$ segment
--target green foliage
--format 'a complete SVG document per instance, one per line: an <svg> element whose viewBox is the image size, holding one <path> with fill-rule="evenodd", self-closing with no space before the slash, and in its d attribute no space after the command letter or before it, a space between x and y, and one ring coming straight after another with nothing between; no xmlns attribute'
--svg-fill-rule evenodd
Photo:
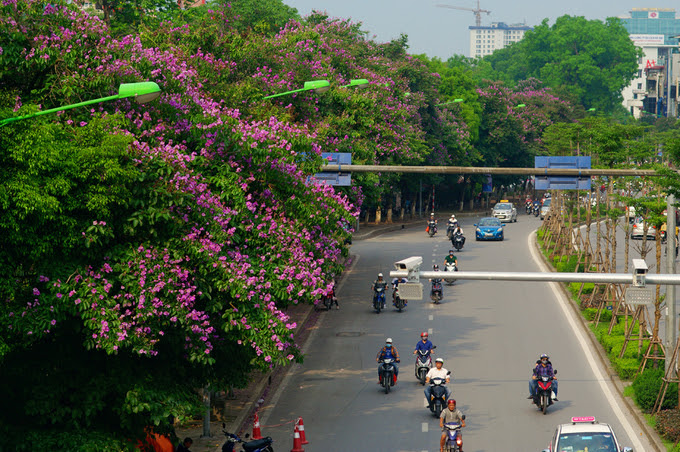
<svg viewBox="0 0 680 452"><path fill-rule="evenodd" d="M522 41L500 50L485 58L490 62L494 70L508 74L509 78L517 81L535 77L559 91L563 90L574 96L585 109L596 107L598 111L609 112L617 109L621 101L621 91L634 77L637 71L637 60L641 53L630 40L627 32L618 19L610 18L604 22L566 15L556 19L555 23L550 27L546 18L541 25L526 33Z"/></svg>
<svg viewBox="0 0 680 452"><path fill-rule="evenodd" d="M639 366L639 360L636 358L617 358L610 358L613 366L615 370L621 379L625 381L629 381L633 379L638 370Z"/></svg>
<svg viewBox="0 0 680 452"><path fill-rule="evenodd" d="M595 321L597 317L598 308L587 308L581 311L583 316L589 321ZM612 314L610 310L603 309L600 315L600 323L608 323L611 319Z"/></svg>
<svg viewBox="0 0 680 452"><path fill-rule="evenodd" d="M659 394L662 383L662 379L664 375L664 371L661 367L660 369L646 369L634 380L633 385L635 393L635 400L638 406L645 412L651 412ZM662 408L676 408L678 404L678 387L677 383L670 383L668 387L664 400L662 404Z"/></svg>
<svg viewBox="0 0 680 452"><path fill-rule="evenodd" d="M299 19L298 10L287 5L281 0L242 0L232 1L220 0L220 4L224 7L225 15L225 19L237 30L242 32L246 30L254 31L260 34L270 35L278 32L280 28L284 27L290 20Z"/></svg>

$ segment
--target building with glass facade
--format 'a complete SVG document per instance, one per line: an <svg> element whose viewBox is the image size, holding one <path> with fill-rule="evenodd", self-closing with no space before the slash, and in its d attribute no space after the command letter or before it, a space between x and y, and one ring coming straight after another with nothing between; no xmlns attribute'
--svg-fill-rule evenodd
<svg viewBox="0 0 680 452"><path fill-rule="evenodd" d="M658 116L678 116L677 100L678 86L680 71L680 54L678 54L678 36L680 36L680 18L676 17L676 11L672 8L633 8L630 12L630 16L619 17L636 45L642 49L644 55L639 61L638 73L630 86L623 90L623 104L636 118L644 114L652 114Z"/></svg>

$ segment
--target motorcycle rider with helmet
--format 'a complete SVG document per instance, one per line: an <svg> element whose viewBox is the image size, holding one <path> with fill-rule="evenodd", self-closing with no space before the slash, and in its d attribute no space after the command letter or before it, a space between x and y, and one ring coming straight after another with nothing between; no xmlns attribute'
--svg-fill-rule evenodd
<svg viewBox="0 0 680 452"><path fill-rule="evenodd" d="M384 289L383 290L383 294L386 290L387 286L387 282L383 279L383 275L382 273L378 273L377 278L373 283L371 287L371 288L374 292L374 300L378 295L376 290L380 288Z"/></svg>
<svg viewBox="0 0 680 452"><path fill-rule="evenodd" d="M428 223L428 227L430 227L430 225L433 225L435 234L437 231L437 221L435 218L434 213L433 211L430 215L430 217Z"/></svg>
<svg viewBox="0 0 680 452"><path fill-rule="evenodd" d="M420 351L427 352L427 355L424 356L427 357L431 354L435 353L433 349L434 349L433 343L429 340L428 336L429 336L427 332L421 332L421 340L416 344L415 349L413 353L415 355Z"/></svg>
<svg viewBox="0 0 680 452"><path fill-rule="evenodd" d="M448 264L453 263L456 268L456 272L458 269L458 263L457 258L454 254L454 250L450 248L448 256L445 257L444 264Z"/></svg>
<svg viewBox="0 0 680 452"><path fill-rule="evenodd" d="M466 427L465 419L461 411L456 408L456 399L447 399L447 407L441 412L440 417L440 427L442 430L442 435L440 441L440 452L443 452L444 447L446 440L447 433L444 424L457 422L456 423L461 423L461 427ZM460 436L462 439L462 434Z"/></svg>
<svg viewBox="0 0 680 452"><path fill-rule="evenodd" d="M430 403L432 387L433 386L429 385L431 379L436 378L444 378L447 385L450 381L449 371L443 367L444 360L441 358L437 358L435 361L435 367L429 370L426 376L425 387L424 391L427 402ZM451 392L449 388L445 386L446 394L446 398L448 399Z"/></svg>
<svg viewBox="0 0 680 452"><path fill-rule="evenodd" d="M536 393L538 385L538 380L543 376L547 376L552 377L552 401L558 401L557 396L558 389L557 378L549 358L548 354L542 354L539 360L537 360L534 368L532 378L529 382L529 386L530 394L528 398L533 400L534 396Z"/></svg>
<svg viewBox="0 0 680 452"><path fill-rule="evenodd" d="M392 364L394 367L394 386L397 382L397 378L399 370L396 363L400 362L398 350L393 346L393 342L392 338L387 338L386 341L385 346L380 349L376 358L376 361L379 362L384 359L388 358L396 360ZM380 363L378 366L378 375L379 377L378 384L380 384L382 379L382 366Z"/></svg>
<svg viewBox="0 0 680 452"><path fill-rule="evenodd" d="M431 294L431 295L434 294L434 285L438 283L441 285L442 279L440 278L431 278L428 280L432 283ZM436 263L433 266L433 271L439 271L439 267ZM443 292L442 294L440 290L440 296L444 297L443 296Z"/></svg>

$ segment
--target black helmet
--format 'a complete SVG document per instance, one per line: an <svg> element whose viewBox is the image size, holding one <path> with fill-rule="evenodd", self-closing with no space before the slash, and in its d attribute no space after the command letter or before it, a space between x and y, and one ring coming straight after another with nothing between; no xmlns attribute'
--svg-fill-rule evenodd
<svg viewBox="0 0 680 452"><path fill-rule="evenodd" d="M438 264L434 264L433 266L433 270L439 270L439 268Z"/></svg>

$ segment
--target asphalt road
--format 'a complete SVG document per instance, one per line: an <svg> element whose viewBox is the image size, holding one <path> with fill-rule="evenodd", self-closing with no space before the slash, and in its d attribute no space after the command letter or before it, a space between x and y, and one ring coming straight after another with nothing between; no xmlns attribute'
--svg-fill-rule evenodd
<svg viewBox="0 0 680 452"><path fill-rule="evenodd" d="M388 309L377 315L372 309L370 285L378 272L388 273L395 261L414 255L422 256L425 264L442 263L451 245L442 233L430 239L422 227L404 230L354 243L352 250L358 257L338 292L341 309L325 313L307 345L305 363L293 368L269 404L261 408L262 435L274 437L276 450L286 450L293 445L291 420L302 416L308 442L304 451L437 451L440 432L437 421L424 406L423 387L415 380L412 353L421 331L429 331L438 356L445 359L445 367L453 372L452 393L468 420L463 435L465 452L516 452L539 451L547 447L557 424L568 422L571 416L595 416L598 420L612 424L622 445L634 447L637 452L653 449L644 442L621 401L617 401L599 363L581 343L568 311L556 297L557 292L548 283L514 282L460 281L444 288L444 299L440 305L433 305L429 300L411 301L403 313ZM528 237L541 224L538 218L520 216L518 223L505 225L505 242L475 242L471 219L461 219L468 239L465 248L458 254L460 270L540 271L530 249ZM534 362L541 353L549 353L559 376L559 401L544 415L526 399L529 379ZM402 357L398 385L386 396L378 384L375 356L387 336L392 338Z"/></svg>

